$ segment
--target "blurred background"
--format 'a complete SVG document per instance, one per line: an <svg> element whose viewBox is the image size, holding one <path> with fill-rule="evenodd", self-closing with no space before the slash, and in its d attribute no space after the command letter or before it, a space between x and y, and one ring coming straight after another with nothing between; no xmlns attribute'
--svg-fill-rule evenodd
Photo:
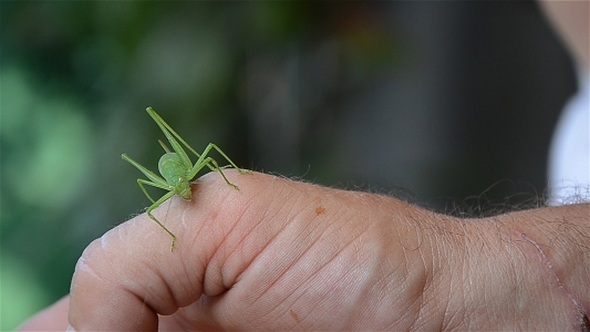
<svg viewBox="0 0 590 332"><path fill-rule="evenodd" d="M91 1L0 1L0 106L1 330L12 329L26 317L67 293L75 261L89 242L149 205L134 180L142 175L119 157L124 152L155 171L161 150L156 140L163 137L144 109L152 105L197 151L214 141L241 167L293 177L334 187L365 190L394 195L431 209L459 215L484 215L507 209L537 204L544 191L548 145L560 109L575 89L574 73L568 56L534 1L443 1L345 2Z"/></svg>

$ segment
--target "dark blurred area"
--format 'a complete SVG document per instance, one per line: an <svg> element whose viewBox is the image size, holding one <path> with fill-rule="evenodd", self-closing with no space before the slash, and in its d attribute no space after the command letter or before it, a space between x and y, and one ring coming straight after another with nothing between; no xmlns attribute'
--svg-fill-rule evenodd
<svg viewBox="0 0 590 332"><path fill-rule="evenodd" d="M76 259L88 243L149 204L134 180L142 175L119 157L124 152L155 171L161 150L156 140L163 137L144 109L152 105L197 151L214 141L240 166L336 187L392 194L429 208L450 213L474 215L534 204L544 191L547 153L552 131L561 107L576 88L571 62L534 1L527 1L261 2L70 1L0 1L0 24L1 292L1 330L14 328L21 320L66 293Z"/></svg>

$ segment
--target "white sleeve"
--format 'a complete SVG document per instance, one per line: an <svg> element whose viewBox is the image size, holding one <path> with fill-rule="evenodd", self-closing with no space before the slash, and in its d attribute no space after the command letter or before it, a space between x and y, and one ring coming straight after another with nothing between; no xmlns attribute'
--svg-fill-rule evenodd
<svg viewBox="0 0 590 332"><path fill-rule="evenodd" d="M549 154L548 183L549 205L559 205L586 202L590 202L590 72L580 70L578 78L578 93L570 99L561 115L555 131Z"/></svg>

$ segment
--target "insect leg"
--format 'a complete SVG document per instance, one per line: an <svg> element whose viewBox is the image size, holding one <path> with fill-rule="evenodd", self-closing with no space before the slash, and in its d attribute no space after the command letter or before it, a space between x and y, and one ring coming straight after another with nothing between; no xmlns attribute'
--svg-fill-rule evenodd
<svg viewBox="0 0 590 332"><path fill-rule="evenodd" d="M153 108L149 107L146 110L148 113L160 128L168 140L172 148L179 156L185 165L188 170L193 166L191 161L188 155L179 142L179 141L184 145L192 152L195 150L191 147L157 114ZM162 146L166 150L163 144Z"/></svg>
<svg viewBox="0 0 590 332"><path fill-rule="evenodd" d="M241 173L247 173L249 172L240 168L214 143L209 143L205 149L201 154L201 156L207 156L211 149L215 149L225 160L229 162L229 165L221 167L219 167L217 163L213 160L214 165L212 167L209 163L208 166L211 170L223 169L229 167L233 167ZM199 162L198 160L197 163Z"/></svg>
<svg viewBox="0 0 590 332"><path fill-rule="evenodd" d="M151 213L154 209L158 207L167 200L175 194L172 190L164 195L155 202L148 208L146 212L149 217L158 225L171 236L172 240L171 249L171 251L174 251L176 244L177 237L166 227Z"/></svg>
<svg viewBox="0 0 590 332"><path fill-rule="evenodd" d="M201 156L189 173L189 178L194 178L199 171L205 166L209 167L212 171L218 171L226 183L230 186L237 190L239 190L238 186L229 181L222 170L222 168L218 166L217 162L211 157L207 157L208 149L206 149Z"/></svg>
<svg viewBox="0 0 590 332"><path fill-rule="evenodd" d="M169 133L177 139L188 149L198 157L200 156L186 141L163 120L155 111L152 107L148 107L146 110L149 114L160 127L164 133L168 132Z"/></svg>
<svg viewBox="0 0 590 332"><path fill-rule="evenodd" d="M122 154L122 159L128 162L134 166L140 171L150 180L154 183L156 187L162 188L167 190L167 186L166 188L167 183L163 178L157 175L153 172L143 166L126 155L126 154Z"/></svg>
<svg viewBox="0 0 590 332"><path fill-rule="evenodd" d="M230 163L231 167L232 167L238 170L239 172L243 172L243 170L238 167L220 148L216 145L213 143L208 144L210 145L223 157Z"/></svg>
<svg viewBox="0 0 590 332"><path fill-rule="evenodd" d="M150 201L152 204L156 202L155 201L147 191L143 185L147 185L158 188L168 191L170 190L169 186L163 186L157 183L152 182L144 179L137 179L137 183L140 188L145 195Z"/></svg>
<svg viewBox="0 0 590 332"><path fill-rule="evenodd" d="M222 169L224 167L219 167L217 163L213 158L209 157L208 156L205 160L206 164L211 168L210 164L213 164L213 169L217 170L227 184L237 190L239 190L239 187L228 180L224 173ZM238 171L242 171L239 168L235 167Z"/></svg>

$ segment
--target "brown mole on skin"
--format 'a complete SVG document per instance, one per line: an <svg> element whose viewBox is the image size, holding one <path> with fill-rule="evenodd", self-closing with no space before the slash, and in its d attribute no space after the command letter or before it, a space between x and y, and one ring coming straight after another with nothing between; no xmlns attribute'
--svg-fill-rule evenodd
<svg viewBox="0 0 590 332"><path fill-rule="evenodd" d="M320 207L316 207L315 211L317 216L324 214L325 214L326 210L324 207L318 206Z"/></svg>
<svg viewBox="0 0 590 332"><path fill-rule="evenodd" d="M298 321L300 321L298 316L297 314L294 310L290 310L290 314L293 319L298 323L300 322Z"/></svg>

